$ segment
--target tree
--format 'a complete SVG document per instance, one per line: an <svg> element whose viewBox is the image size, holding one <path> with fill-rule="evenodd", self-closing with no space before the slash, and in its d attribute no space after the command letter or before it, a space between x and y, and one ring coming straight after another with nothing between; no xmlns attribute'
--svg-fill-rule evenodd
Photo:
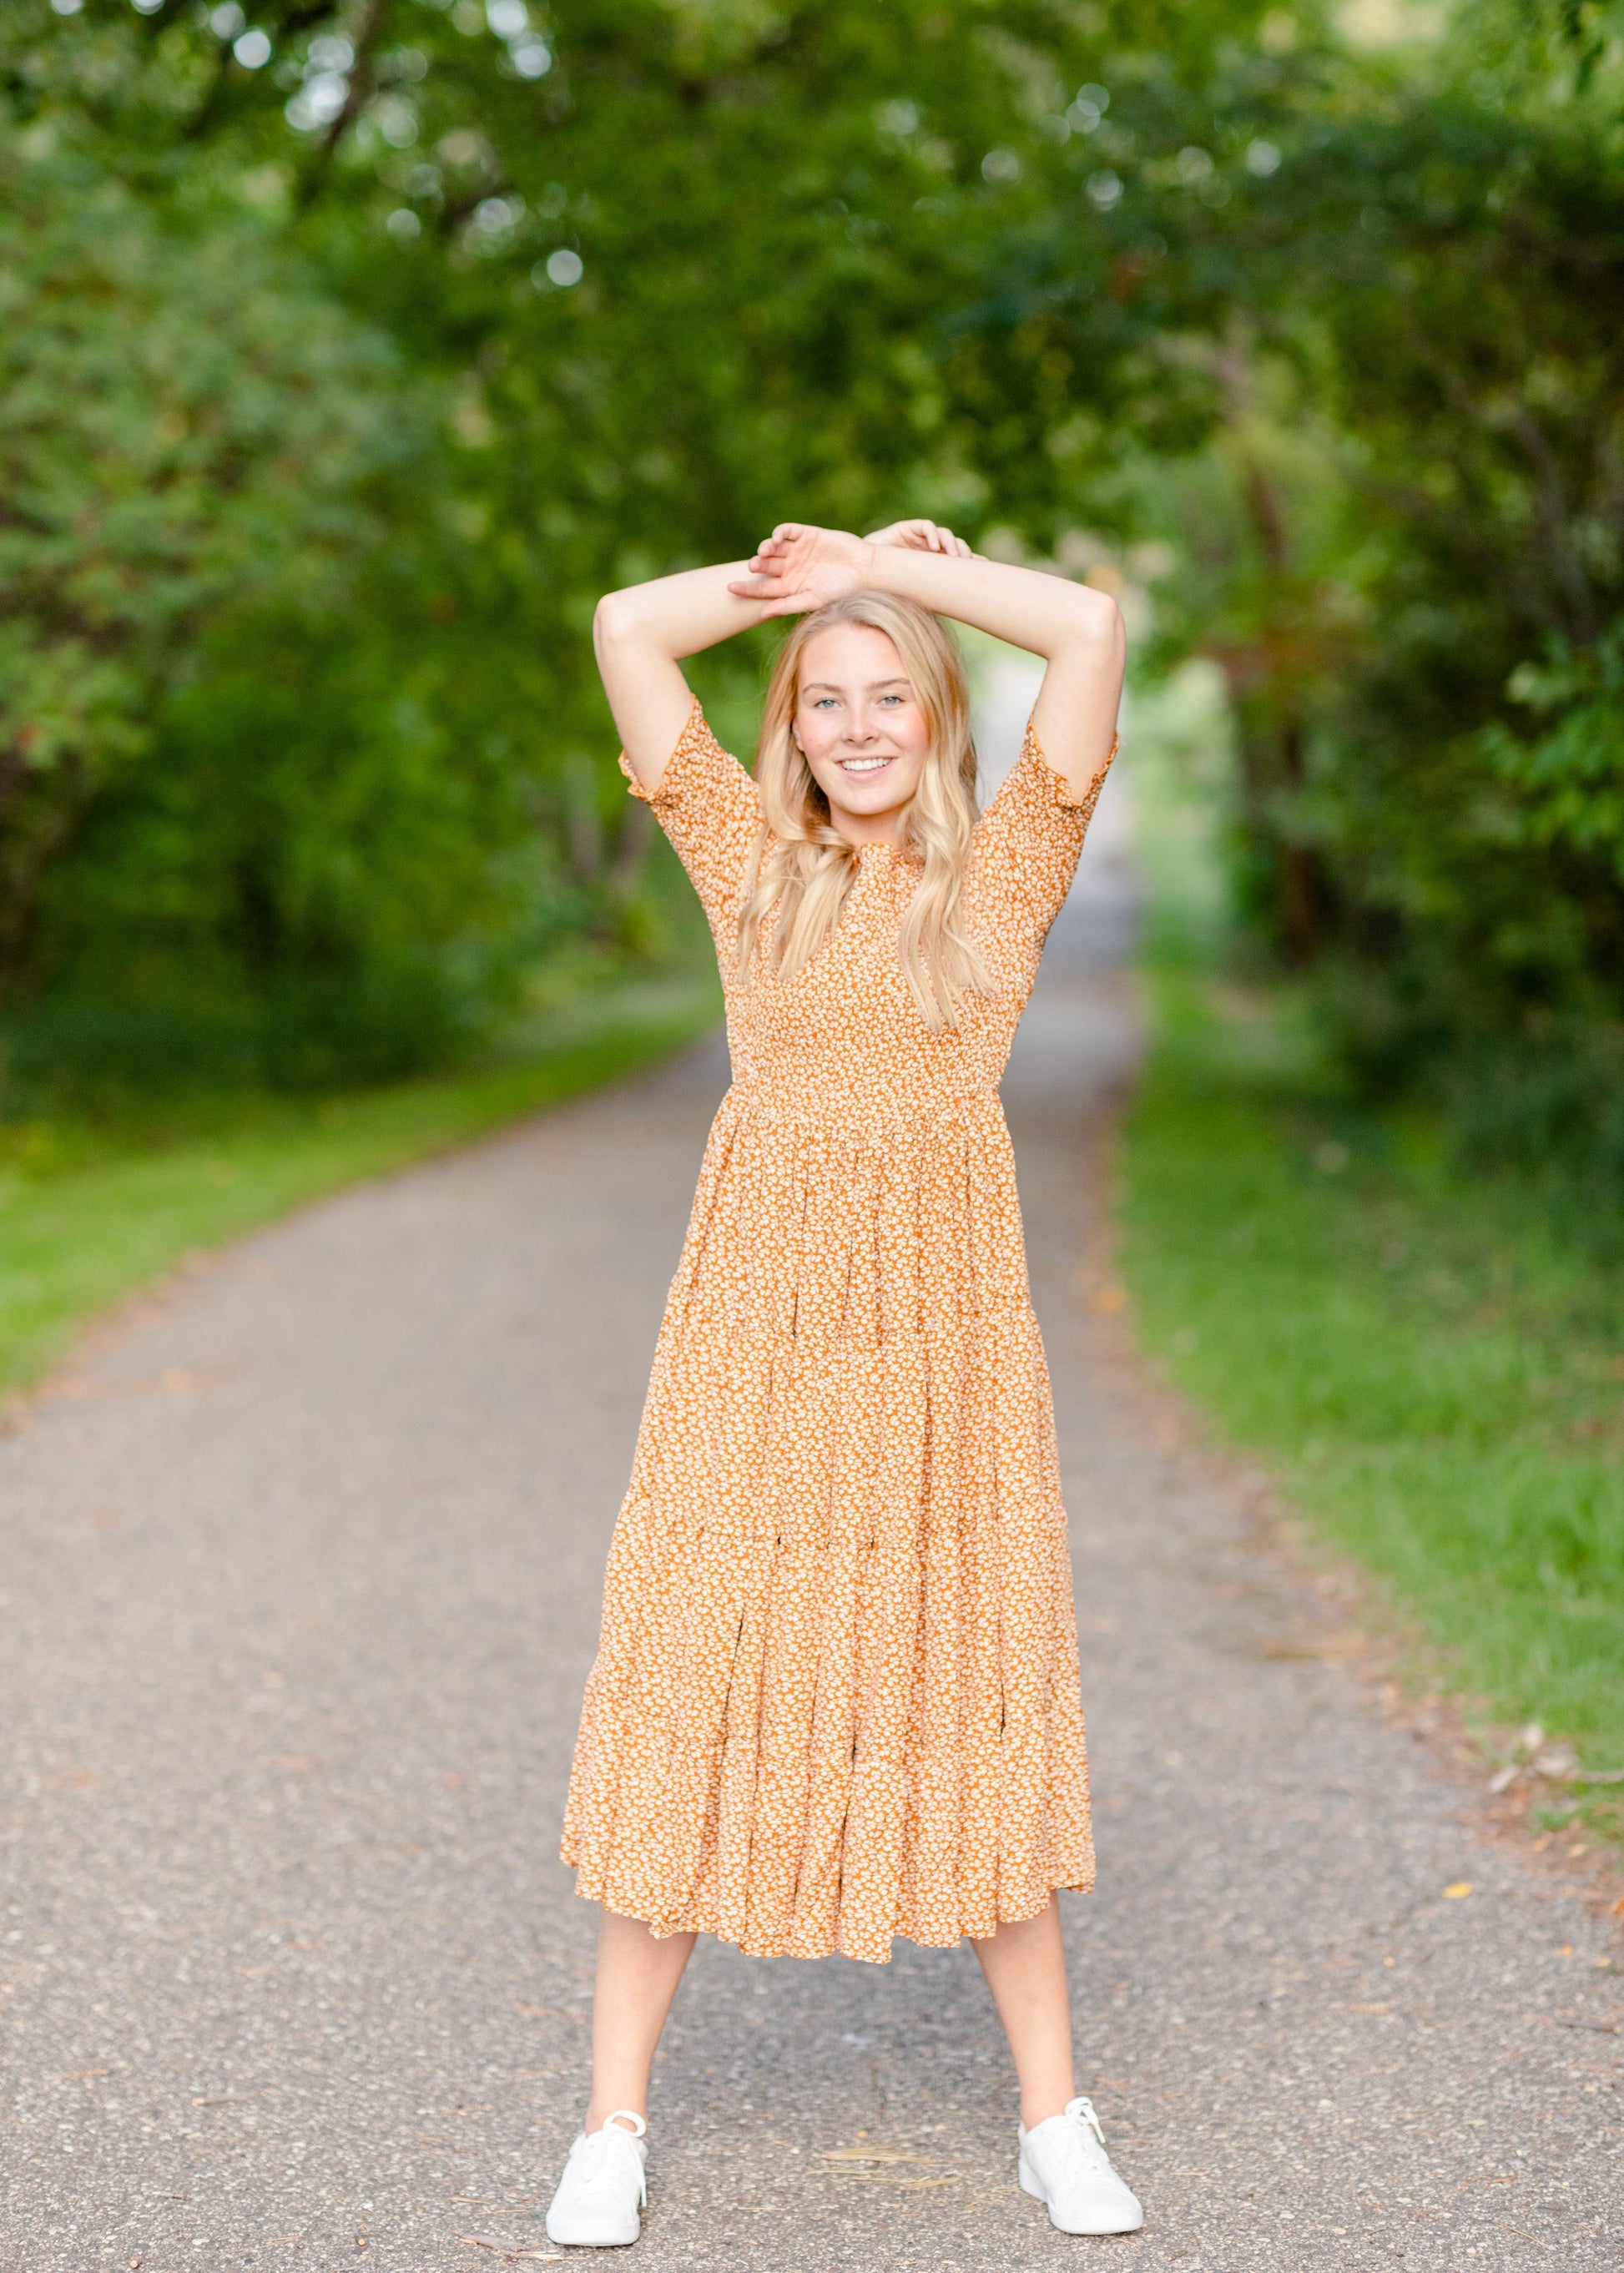
<svg viewBox="0 0 1624 2273"><path fill-rule="evenodd" d="M860 524L907 505L1053 528L1058 493L1105 455L1045 439L1059 380L1025 370L996 405L982 314L1019 270L1036 221L1100 128L1088 75L1114 39L1204 56L1254 9L1132 1L1101 12L1022 0L785 9L580 0L543 20L519 0L354 0L215 6L88 0L73 13L0 27L0 79L31 195L49 199L52 164L89 185L83 241L66 203L20 269L17 378L61 347L62 309L102 361L122 458L86 453L81 414L53 386L29 446L79 479L51 533L19 533L13 596L52 559L58 587L92 571L91 520L117 489L176 563L167 583L121 556L119 610L96 630L119 675L94 718L37 732L41 686L90 687L67 615L13 604L18 677L0 716L26 797L0 817L0 854L19 879L9 969L38 994L192 998L206 975L224 1002L304 1004L326 1032L341 1002L416 1001L395 1052L459 1031L551 929L618 920L636 859L584 634L599 590L689 558L741 552L786 511ZM1154 408L1167 389L1135 324L1101 323L1086 368L1096 417ZM94 206L147 251L102 289ZM156 439L179 419L190 447L185 504ZM425 893L423 847L433 842L452 890ZM243 395L258 404L252 432L227 409Z"/></svg>

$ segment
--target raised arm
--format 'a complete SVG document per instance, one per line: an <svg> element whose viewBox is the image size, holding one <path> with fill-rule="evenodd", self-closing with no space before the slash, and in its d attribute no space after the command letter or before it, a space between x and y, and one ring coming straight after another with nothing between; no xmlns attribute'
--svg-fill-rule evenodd
<svg viewBox="0 0 1624 2273"><path fill-rule="evenodd" d="M683 572L606 595L597 605L593 627L595 652L605 692L628 761L640 784L650 792L658 788L667 761L689 716L694 701L678 661L761 622L771 611L760 601L737 596L729 587L748 574L748 564L734 562Z"/></svg>
<svg viewBox="0 0 1624 2273"><path fill-rule="evenodd" d="M756 604L764 617L801 612L862 587L891 591L1044 657L1048 665L1033 717L1044 755L1075 796L1083 796L1110 758L1121 694L1125 644L1121 612L1109 596L1058 576L979 559L877 544L841 532L782 523L730 588L741 603Z"/></svg>

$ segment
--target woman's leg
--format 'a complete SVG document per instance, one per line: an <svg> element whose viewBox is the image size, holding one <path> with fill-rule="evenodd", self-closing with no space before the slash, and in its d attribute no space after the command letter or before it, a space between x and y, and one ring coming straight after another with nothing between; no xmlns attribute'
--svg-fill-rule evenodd
<svg viewBox="0 0 1624 2273"><path fill-rule="evenodd" d="M1052 1895L1046 1909L1030 1920L1000 1925L992 1936L972 1939L1014 2057L1020 2093L1020 2120L1027 2128L1063 2112L1075 2093L1069 1995L1058 1906Z"/></svg>
<svg viewBox="0 0 1624 2273"><path fill-rule="evenodd" d="M646 2117L648 2085L655 2049L695 1938L692 1932L657 1939L643 1922L605 1910L601 1917L594 2000L592 2093L584 2127L590 2132L600 2128L610 2113L627 2109Z"/></svg>

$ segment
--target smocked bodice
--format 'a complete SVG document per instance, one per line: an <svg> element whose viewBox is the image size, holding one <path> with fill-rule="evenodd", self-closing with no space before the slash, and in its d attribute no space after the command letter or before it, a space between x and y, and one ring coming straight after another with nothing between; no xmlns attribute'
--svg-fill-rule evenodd
<svg viewBox="0 0 1624 2273"><path fill-rule="evenodd" d="M933 1117L964 1102L994 1099L1034 978L1044 936L1069 888L1099 784L1079 800L1046 761L1030 728L1019 762L976 825L966 864L959 918L998 982L994 995L964 994L957 1026L933 1032L920 1012L898 956L900 928L922 870L914 858L883 844L862 846L838 924L818 953L789 980L777 973L769 953L777 911L766 918L747 971L737 968L737 921L745 871L760 828L755 785L742 767L718 746L697 705L651 797L621 761L634 792L652 804L694 880L710 922L725 987L734 1108L769 1119L888 1121Z"/></svg>

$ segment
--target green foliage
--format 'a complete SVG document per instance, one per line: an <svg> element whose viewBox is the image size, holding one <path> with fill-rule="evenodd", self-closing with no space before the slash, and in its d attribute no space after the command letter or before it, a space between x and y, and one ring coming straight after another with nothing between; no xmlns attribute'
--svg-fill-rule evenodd
<svg viewBox="0 0 1624 2273"><path fill-rule="evenodd" d="M411 420L384 343L347 321L279 260L265 229L245 216L202 235L169 227L93 161L58 152L52 131L38 127L0 161L0 468L7 506L0 533L0 958L11 971L23 956L43 877L98 799L154 751L157 709L223 610L248 611L282 591L317 615L339 601L345 565L370 539L367 489L408 447Z"/></svg>
<svg viewBox="0 0 1624 2273"><path fill-rule="evenodd" d="M1301 86L1275 131L1282 160L1256 185L1238 229L1228 332L1207 351L1229 389L1221 429L1189 464L1142 476L1134 497L1165 530L1187 536L1162 589L1162 653L1195 648L1223 663L1237 717L1241 755L1234 831L1240 897L1266 938L1319 976L1320 1000L1351 1063L1379 1085L1425 1085L1481 1151L1574 1172L1615 1193L1624 1172L1624 877L1617 860L1616 654L1624 611L1624 143L1619 127L1620 49L1606 11L1587 11L1583 68L1568 33L1579 18L1472 11L1433 49L1340 60L1319 86Z"/></svg>
<svg viewBox="0 0 1624 2273"><path fill-rule="evenodd" d="M1492 1L1387 47L1350 46L1335 7L1216 0L751 4L751 0L88 0L64 18L39 3L0 20L0 394L9 514L0 542L0 975L19 1059L116 1026L298 1081L434 1061L507 1013L530 960L572 935L648 946L647 815L623 797L586 639L598 593L666 567L740 552L786 513L861 525L907 506L1082 570L1111 542L1157 602L1149 668L1202 652L1223 669L1235 725L1234 872L1256 933L1318 980L1347 1056L1375 1084L1429 1083L1486 1142L1618 1168L1624 919L1613 728L1624 581L1622 17L1595 0ZM762 658L734 652L706 663L706 694L741 709Z"/></svg>
<svg viewBox="0 0 1624 2273"><path fill-rule="evenodd" d="M1533 741L1520 740L1497 723L1485 731L1484 751L1516 797L1515 821L1523 841L1538 847L1562 846L1583 856L1602 855L1624 880L1624 622L1612 627L1591 649L1577 649L1556 641L1545 665L1521 665L1507 682L1507 694L1540 720L1541 730Z"/></svg>
<svg viewBox="0 0 1624 2273"><path fill-rule="evenodd" d="M537 949L570 932L647 940L646 815L623 798L585 635L600 590L690 559L740 553L787 512L861 524L906 506L1054 529L1061 491L1113 458L1121 435L1196 431L1141 310L1120 322L1120 248L1096 249L1100 323L1052 449L1067 378L1019 312L1041 217L1099 169L1074 92L1119 47L1153 77L1175 50L1203 83L1219 48L1257 9L1131 0L1096 14L1010 0L969 11L583 0L544 14L511 0L215 7L90 0L69 16L16 11L0 28L0 76L16 214L1 264L14 319L4 385L17 491L49 504L13 524L6 563L12 664L0 686L0 857L11 882L0 964L22 1070L54 1048L211 1053L287 1080L430 1062L500 1013ZM711 664L708 689L727 704L756 673L748 655Z"/></svg>

